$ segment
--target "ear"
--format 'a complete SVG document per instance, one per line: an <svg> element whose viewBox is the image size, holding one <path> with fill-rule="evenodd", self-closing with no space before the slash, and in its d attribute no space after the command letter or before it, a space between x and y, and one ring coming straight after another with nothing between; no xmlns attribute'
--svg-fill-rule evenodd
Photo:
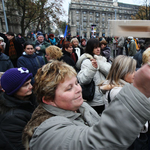
<svg viewBox="0 0 150 150"><path fill-rule="evenodd" d="M45 96L42 97L42 102L48 105L54 105L54 102L51 100L45 100Z"/></svg>

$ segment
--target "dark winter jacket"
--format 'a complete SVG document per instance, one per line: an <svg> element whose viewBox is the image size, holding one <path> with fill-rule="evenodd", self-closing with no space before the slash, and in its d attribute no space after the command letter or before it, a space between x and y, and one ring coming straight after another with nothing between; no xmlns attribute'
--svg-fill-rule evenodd
<svg viewBox="0 0 150 150"><path fill-rule="evenodd" d="M27 55L24 51L22 56L18 58L17 65L17 67L24 67L28 69L31 74L32 72L33 76L34 77L37 72L38 69L42 67L45 63L42 57L41 56L37 56L35 53L32 55Z"/></svg>
<svg viewBox="0 0 150 150"><path fill-rule="evenodd" d="M12 96L9 96L4 93L3 92L0 96L0 149L3 150L24 150L24 148L22 144L22 132L25 126L30 119L33 112L37 105L35 102L35 98L32 96L31 95L30 100L20 100Z"/></svg>
<svg viewBox="0 0 150 150"><path fill-rule="evenodd" d="M133 58L137 61L136 69L138 70L141 66L142 62L142 58L143 52L146 50L144 49L140 49L140 51L139 52L135 54Z"/></svg>
<svg viewBox="0 0 150 150"><path fill-rule="evenodd" d="M63 55L61 59L62 60L71 66L75 68L75 63L73 59L71 58L71 54L69 52L65 51L63 51Z"/></svg>
<svg viewBox="0 0 150 150"><path fill-rule="evenodd" d="M23 49L23 48L19 40L17 39L19 38L14 37L13 41L15 49L17 54L17 58L18 58L22 55ZM6 43L5 54L9 56L9 43L10 42Z"/></svg>
<svg viewBox="0 0 150 150"><path fill-rule="evenodd" d="M107 62L109 62L110 56L110 51L111 51L109 47L106 46L104 49L101 49L101 55L105 57L107 60Z"/></svg>
<svg viewBox="0 0 150 150"><path fill-rule="evenodd" d="M9 69L14 67L11 61L8 56L3 53L0 53L0 72L4 72Z"/></svg>

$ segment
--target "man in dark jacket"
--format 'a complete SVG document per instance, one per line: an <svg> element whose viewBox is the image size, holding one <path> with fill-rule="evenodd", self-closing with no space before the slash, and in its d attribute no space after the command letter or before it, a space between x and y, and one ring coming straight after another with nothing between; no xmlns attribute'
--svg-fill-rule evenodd
<svg viewBox="0 0 150 150"><path fill-rule="evenodd" d="M8 56L1 52L3 49L3 48L0 44L0 65L1 63L0 68L0 72L4 72L9 69L14 67L11 61Z"/></svg>
<svg viewBox="0 0 150 150"><path fill-rule="evenodd" d="M12 62L15 68L16 66L17 68L17 59L22 55L23 49L22 45L21 44L17 38L15 37L14 33L10 32L8 32L7 31L6 36L8 40L8 43L6 43L5 54L9 56L11 61L12 61Z"/></svg>

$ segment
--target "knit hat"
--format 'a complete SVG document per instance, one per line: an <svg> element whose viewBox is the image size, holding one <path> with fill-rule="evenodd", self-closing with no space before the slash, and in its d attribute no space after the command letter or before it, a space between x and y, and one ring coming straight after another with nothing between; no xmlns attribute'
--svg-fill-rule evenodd
<svg viewBox="0 0 150 150"><path fill-rule="evenodd" d="M23 84L27 81L32 78L32 73L29 73L29 70L25 68L21 67L19 68L12 68L8 70L2 75L1 80L1 85L7 95L12 95L20 89Z"/></svg>
<svg viewBox="0 0 150 150"><path fill-rule="evenodd" d="M14 36L14 33L12 32L8 32L5 34L9 35Z"/></svg>
<svg viewBox="0 0 150 150"><path fill-rule="evenodd" d="M37 37L42 36L44 37L42 32L38 32L37 35Z"/></svg>

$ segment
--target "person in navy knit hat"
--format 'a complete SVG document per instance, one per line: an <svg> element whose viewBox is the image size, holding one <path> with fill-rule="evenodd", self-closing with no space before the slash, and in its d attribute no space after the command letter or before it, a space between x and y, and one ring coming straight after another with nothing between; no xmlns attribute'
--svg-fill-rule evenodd
<svg viewBox="0 0 150 150"><path fill-rule="evenodd" d="M21 67L19 68L12 68L8 70L2 75L1 80L1 85L3 92L0 96L0 145L0 149L7 150L12 150L16 149L20 150L24 150L24 148L22 144L22 132L25 126L30 119L33 112L37 105L35 101L35 97L32 92L32 87L31 83L32 73L29 73L29 70L25 68Z"/></svg>

